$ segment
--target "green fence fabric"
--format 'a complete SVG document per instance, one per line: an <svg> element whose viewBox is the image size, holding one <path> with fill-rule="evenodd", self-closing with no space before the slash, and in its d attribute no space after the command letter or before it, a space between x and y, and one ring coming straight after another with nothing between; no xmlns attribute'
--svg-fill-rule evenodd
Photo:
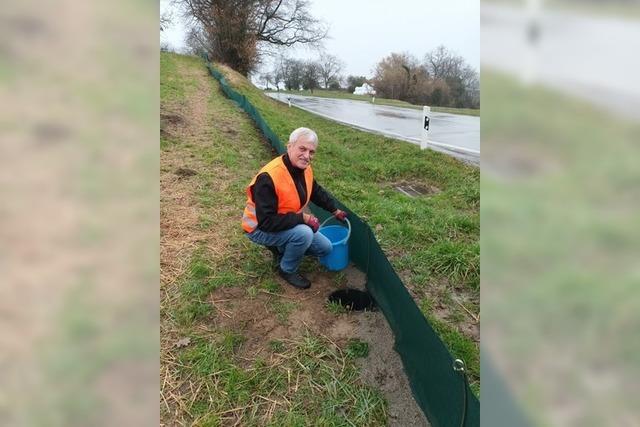
<svg viewBox="0 0 640 427"><path fill-rule="evenodd" d="M395 349L400 355L415 398L433 427L480 426L480 406L478 400L469 388L463 374L453 370L454 359L418 308L377 242L369 226L356 214L338 200L339 208L348 212L352 227L350 242L350 260L362 271L366 273L367 282L366 286L385 316L395 336ZM247 98L234 90L226 81L221 73L208 63L208 70L219 82L225 94L248 113L277 152L281 154L285 151L284 145L270 128ZM323 221L329 214L312 204L311 210Z"/></svg>
<svg viewBox="0 0 640 427"><path fill-rule="evenodd" d="M255 122L260 130L270 143L275 150L281 155L286 151L284 145L270 128L253 105L249 102L245 96L238 93L228 84L224 78L224 76L209 63L207 66L210 72L220 83L223 91L225 95L237 103L242 109L246 111Z"/></svg>

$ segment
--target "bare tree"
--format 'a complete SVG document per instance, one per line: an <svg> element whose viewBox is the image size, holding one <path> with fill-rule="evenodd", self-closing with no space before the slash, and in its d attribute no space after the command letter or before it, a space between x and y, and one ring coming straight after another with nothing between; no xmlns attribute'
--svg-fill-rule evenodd
<svg viewBox="0 0 640 427"><path fill-rule="evenodd" d="M207 53L206 37L202 30L194 25L187 33L185 39L185 43L188 49L189 53L196 55L202 55Z"/></svg>
<svg viewBox="0 0 640 427"><path fill-rule="evenodd" d="M280 83L283 82L283 75L276 69L275 69L270 73L272 80L272 82L276 90L279 91L280 89Z"/></svg>
<svg viewBox="0 0 640 427"><path fill-rule="evenodd" d="M465 107L476 108L480 108L480 86L479 75L477 71L473 68L467 64L462 71L462 76L463 84L465 88L465 98L463 103Z"/></svg>
<svg viewBox="0 0 640 427"><path fill-rule="evenodd" d="M465 64L465 59L451 52L444 46L441 45L424 55L425 57L424 64L431 77L446 80L452 78L460 77L461 71Z"/></svg>
<svg viewBox="0 0 640 427"><path fill-rule="evenodd" d="M320 77L322 78L323 86L326 90L333 81L338 81L341 79L339 77L344 67L344 63L337 57L333 55L322 53L317 64L319 68Z"/></svg>
<svg viewBox="0 0 640 427"><path fill-rule="evenodd" d="M163 31L170 27L173 23L173 14L171 11L167 11L163 13L162 13L160 17L160 31Z"/></svg>
<svg viewBox="0 0 640 427"><path fill-rule="evenodd" d="M304 89L309 89L313 94L313 90L319 87L319 81L321 77L320 66L316 61L308 61L304 63L302 79L302 84Z"/></svg>
<svg viewBox="0 0 640 427"><path fill-rule="evenodd" d="M280 84L285 82L288 70L288 63L290 60L285 54L281 53L274 59L274 65L273 69L271 73L273 80L274 85L276 86L276 90L280 91Z"/></svg>
<svg viewBox="0 0 640 427"><path fill-rule="evenodd" d="M327 35L327 28L310 14L308 0L176 0L185 7L186 14L198 24L205 34L208 50L212 59L225 63L245 76L258 65L260 49L265 46L272 45L289 47L298 44L317 44Z"/></svg>
<svg viewBox="0 0 640 427"><path fill-rule="evenodd" d="M259 81L265 85L265 89L269 90L270 89L270 85L273 85L274 81L273 76L272 74L268 72L264 72L259 75Z"/></svg>
<svg viewBox="0 0 640 427"><path fill-rule="evenodd" d="M426 54L424 60L424 65L432 78L445 81L449 89L449 98L445 101L447 105L459 107L475 107L479 105L479 91L478 72L467 64L464 58L450 51L445 47L441 45Z"/></svg>
<svg viewBox="0 0 640 427"><path fill-rule="evenodd" d="M283 70L283 79L285 86L287 90L299 90L303 83L304 73L305 69L305 65L303 61L295 59L289 59L284 63Z"/></svg>

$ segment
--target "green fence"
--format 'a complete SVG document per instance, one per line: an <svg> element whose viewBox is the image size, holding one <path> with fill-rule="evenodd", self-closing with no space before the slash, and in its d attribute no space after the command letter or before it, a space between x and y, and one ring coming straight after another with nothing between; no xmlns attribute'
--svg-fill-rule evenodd
<svg viewBox="0 0 640 427"><path fill-rule="evenodd" d="M367 288L384 314L395 336L395 349L400 355L415 398L433 427L463 426L480 426L480 408L479 401L469 388L463 371L454 369L454 359L418 308L377 242L369 226L351 210L338 201L338 207L348 212L352 227L352 233L350 241L350 259L367 277ZM248 113L277 152L281 154L285 152L285 147L248 99L234 90L226 81L223 75L209 63L208 68L210 72L219 82L224 93ZM327 212L312 205L312 211L322 220L328 216Z"/></svg>

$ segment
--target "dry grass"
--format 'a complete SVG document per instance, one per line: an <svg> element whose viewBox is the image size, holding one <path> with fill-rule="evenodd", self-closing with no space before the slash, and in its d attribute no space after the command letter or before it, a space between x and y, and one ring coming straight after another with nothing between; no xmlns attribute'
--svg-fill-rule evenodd
<svg viewBox="0 0 640 427"><path fill-rule="evenodd" d="M208 399L206 410L193 411L194 404L204 396L226 396L229 392L224 372L214 372L206 377L183 373L196 370L193 364L185 364L175 357L162 358L164 383L161 388L161 404L168 413L172 413L171 425L206 425L214 420L222 425L282 425L282 418L301 409L300 396L305 396L308 402L317 405L313 396L327 395L327 388L335 387L328 395L340 395L339 404L347 411L351 408L357 408L363 390L352 385L357 376L349 356L328 336L315 333L308 333L295 339L282 339L268 358L257 363L252 359L245 359L248 365L244 370L243 382L252 382L255 391L244 404L228 406ZM385 408L380 399L372 393L371 404L377 406L378 416L385 416ZM212 332L208 339L215 343L218 337ZM357 423L353 425L381 425L377 420L369 424ZM206 345L198 348L206 353ZM211 331L202 330L205 334Z"/></svg>
<svg viewBox="0 0 640 427"><path fill-rule="evenodd" d="M210 229L200 228L198 224L202 208L197 201L197 188L194 178L184 179L174 173L177 169L185 166L185 162L189 161L189 168L203 172L207 166L196 156L185 158L182 147L190 145L194 148L203 147L207 140L207 125L210 118L207 108L208 99L213 87L205 71L201 70L200 75L190 75L197 69L180 66L179 73L187 75L197 83L193 93L189 94L189 102L162 102L161 109L165 117L179 117L180 119L167 120L164 126L164 132L179 141L179 147L170 147L162 151L160 164L161 210L160 218L161 228L160 251L161 277L161 312L174 305L179 297L178 279L185 274L192 256L202 243L219 241ZM193 385L188 376L181 379L177 371L180 366L173 351L174 344L180 337L175 327L168 322L163 321L161 337L161 405L171 415L172 424L184 425L184 420L180 420L180 411L189 414L183 395L186 390L193 390Z"/></svg>

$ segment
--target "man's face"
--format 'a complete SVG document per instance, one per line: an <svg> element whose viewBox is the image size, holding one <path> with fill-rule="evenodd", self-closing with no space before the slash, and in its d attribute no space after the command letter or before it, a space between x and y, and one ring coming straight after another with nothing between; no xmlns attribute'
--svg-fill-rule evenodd
<svg viewBox="0 0 640 427"><path fill-rule="evenodd" d="M310 164L315 154L316 144L307 140L305 137L299 139L294 143L289 143L287 146L287 151L290 160L293 166L300 169L306 169Z"/></svg>

